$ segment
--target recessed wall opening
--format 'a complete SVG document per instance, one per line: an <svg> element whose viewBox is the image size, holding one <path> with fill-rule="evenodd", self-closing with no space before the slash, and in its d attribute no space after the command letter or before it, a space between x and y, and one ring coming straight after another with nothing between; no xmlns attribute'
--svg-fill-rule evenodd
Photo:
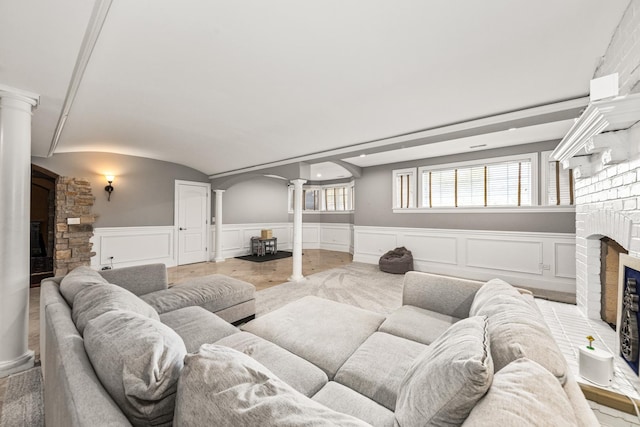
<svg viewBox="0 0 640 427"><path fill-rule="evenodd" d="M602 320L608 324L615 330L617 322L618 289L619 277L619 258L621 253L628 254L628 251L625 249L614 240L604 236L601 240L601 270L600 274L601 282L601 310L600 312Z"/></svg>

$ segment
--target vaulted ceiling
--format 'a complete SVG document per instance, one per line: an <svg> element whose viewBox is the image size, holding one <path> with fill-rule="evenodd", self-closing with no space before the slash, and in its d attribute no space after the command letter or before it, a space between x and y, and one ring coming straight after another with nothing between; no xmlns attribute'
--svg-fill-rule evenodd
<svg viewBox="0 0 640 427"><path fill-rule="evenodd" d="M467 151L474 145L486 148L561 138L586 102L590 81L629 0L490 0L486 1L438 0L324 0L320 1L118 0L10 0L0 2L0 83L40 94L42 103L34 113L32 153L37 156L80 151L110 152L141 156L180 163L214 176L300 160L312 162L334 157L362 166ZM358 157L392 149L402 151ZM467 138L481 138L480 144Z"/></svg>

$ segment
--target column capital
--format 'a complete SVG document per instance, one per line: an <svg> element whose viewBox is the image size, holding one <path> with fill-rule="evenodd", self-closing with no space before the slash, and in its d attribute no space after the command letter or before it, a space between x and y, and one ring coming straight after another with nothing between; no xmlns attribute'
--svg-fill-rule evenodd
<svg viewBox="0 0 640 427"><path fill-rule="evenodd" d="M0 99L7 98L15 99L29 104L33 107L38 107L40 98L37 94L8 86L0 84Z"/></svg>
<svg viewBox="0 0 640 427"><path fill-rule="evenodd" d="M306 183L308 181L304 179L294 179L289 181L295 185L302 185Z"/></svg>
<svg viewBox="0 0 640 427"><path fill-rule="evenodd" d="M225 192L227 190L221 189L213 189L214 193L219 194L221 194Z"/></svg>

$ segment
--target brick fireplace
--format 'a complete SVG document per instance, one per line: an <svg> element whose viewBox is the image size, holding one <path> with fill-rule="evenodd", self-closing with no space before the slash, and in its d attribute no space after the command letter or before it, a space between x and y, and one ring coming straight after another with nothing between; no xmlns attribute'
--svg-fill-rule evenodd
<svg viewBox="0 0 640 427"><path fill-rule="evenodd" d="M576 298L579 309L590 319L601 319L602 285L601 239L606 238L614 241L631 256L640 258L640 124L626 130L615 132L616 136L628 143L624 150L630 154L625 161L600 167L600 170L587 176L582 175L575 181L576 211Z"/></svg>

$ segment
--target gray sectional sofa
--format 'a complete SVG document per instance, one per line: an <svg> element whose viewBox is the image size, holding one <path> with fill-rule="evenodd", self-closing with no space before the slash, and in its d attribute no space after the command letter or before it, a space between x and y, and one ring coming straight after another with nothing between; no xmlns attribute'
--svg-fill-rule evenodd
<svg viewBox="0 0 640 427"><path fill-rule="evenodd" d="M236 328L196 303L154 316L144 305L110 296L114 289L101 283L103 289L79 290L71 307L60 292L59 279L43 282L41 303L44 323L45 413L47 426L121 425L312 426L394 426L407 427L433 425L493 426L498 425L599 425L531 297L498 280L483 283L410 271L405 276L402 307L387 316L316 297L305 297ZM128 271L126 280L116 269L110 272L108 280L134 290L147 289L148 282L141 266ZM91 294L101 295L97 304ZM151 297L154 307L163 306Z"/></svg>

